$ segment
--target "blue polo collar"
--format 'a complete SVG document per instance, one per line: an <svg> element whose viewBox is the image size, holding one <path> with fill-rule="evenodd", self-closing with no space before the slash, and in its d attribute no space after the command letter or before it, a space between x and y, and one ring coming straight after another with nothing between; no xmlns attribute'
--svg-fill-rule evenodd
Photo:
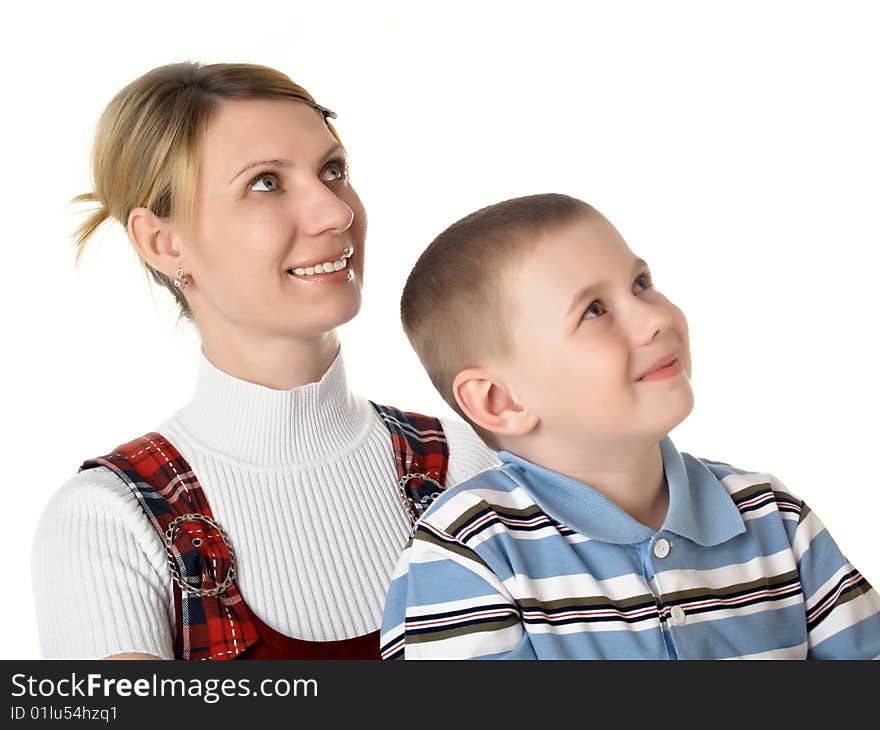
<svg viewBox="0 0 880 730"><path fill-rule="evenodd" d="M544 511L559 522L586 536L615 544L634 544L650 539L656 533L633 518L599 492L584 483L538 465L502 449L497 453L502 463L500 470L527 490ZM667 516L660 530L674 533L704 546L718 545L745 531L744 522L723 484L702 462L688 454L680 454L668 436L660 441L663 464L669 490L670 503Z"/></svg>

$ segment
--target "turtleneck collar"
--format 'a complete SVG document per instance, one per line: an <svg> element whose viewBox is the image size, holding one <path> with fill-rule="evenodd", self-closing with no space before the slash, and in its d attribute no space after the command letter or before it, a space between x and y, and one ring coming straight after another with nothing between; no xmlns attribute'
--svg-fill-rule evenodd
<svg viewBox="0 0 880 730"><path fill-rule="evenodd" d="M319 381L286 390L277 390L237 378L218 369L201 353L196 389L192 400L177 413L173 420L193 438L209 449L235 460L255 465L270 466L292 465L311 466L328 462L352 450L365 438L372 424L370 407L368 400L349 392L341 350Z"/></svg>

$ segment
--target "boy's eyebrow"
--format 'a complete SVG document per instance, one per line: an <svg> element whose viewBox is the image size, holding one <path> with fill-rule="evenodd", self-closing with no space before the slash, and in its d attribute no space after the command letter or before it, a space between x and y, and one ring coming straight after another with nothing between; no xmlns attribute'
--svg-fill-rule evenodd
<svg viewBox="0 0 880 730"><path fill-rule="evenodd" d="M604 286L606 282L603 281L599 282L595 282L580 289L573 298L571 305L566 316L571 316L572 312L587 299L594 295L596 291ZM643 258L638 258L633 261L631 269L635 271L639 269L648 267L647 262Z"/></svg>
<svg viewBox="0 0 880 730"><path fill-rule="evenodd" d="M282 167L294 165L292 161L285 159L263 159L250 162L240 169L229 181L227 185L231 185L238 177L248 170L261 165L272 165ZM327 151L324 154L321 158L323 162L340 151L344 151L342 145L337 143Z"/></svg>

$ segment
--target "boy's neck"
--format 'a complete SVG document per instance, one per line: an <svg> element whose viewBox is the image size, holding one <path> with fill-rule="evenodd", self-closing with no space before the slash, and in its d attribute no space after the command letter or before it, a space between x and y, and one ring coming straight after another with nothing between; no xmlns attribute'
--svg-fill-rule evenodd
<svg viewBox="0 0 880 730"><path fill-rule="evenodd" d="M558 472L587 485L599 492L637 521L656 531L662 526L668 512L669 495L660 446L658 441L635 445L631 443L585 447L581 444L558 446L552 449L534 447L527 449L518 443L518 449L510 448L511 452L545 468Z"/></svg>

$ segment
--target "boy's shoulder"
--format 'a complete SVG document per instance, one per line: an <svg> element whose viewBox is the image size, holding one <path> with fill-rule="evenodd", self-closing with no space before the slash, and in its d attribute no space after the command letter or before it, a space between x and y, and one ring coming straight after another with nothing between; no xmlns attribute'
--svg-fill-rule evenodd
<svg viewBox="0 0 880 730"><path fill-rule="evenodd" d="M800 505L802 501L784 484L774 474L764 471L745 469L720 461L699 457L686 453L681 453L690 479L698 469L708 470L724 487L735 503L742 508L743 500L753 500L760 494L772 495L777 502L781 499L787 502Z"/></svg>
<svg viewBox="0 0 880 730"><path fill-rule="evenodd" d="M745 469L734 466L726 462L719 461L701 457L695 457L690 454L684 453L682 455L686 460L689 458L700 462L710 469L719 479L734 474L740 475L753 474L760 474L754 470Z"/></svg>
<svg viewBox="0 0 880 730"><path fill-rule="evenodd" d="M509 466L502 463L477 474L442 492L422 517L435 528L454 535L462 526L494 514L519 519L528 516L535 517L540 510L529 491L522 486L519 480L509 474ZM791 509L798 509L802 503L778 478L768 472L741 468L726 462L700 457L681 452L690 484L698 484L708 477L718 481L725 489L741 512L750 511L768 499L780 505L784 502Z"/></svg>
<svg viewBox="0 0 880 730"><path fill-rule="evenodd" d="M769 481L770 475L765 472L738 467L726 462L700 457L696 457L688 453L681 453L688 473L689 478L692 482L694 477L701 470L707 471L715 478L725 486L729 493L750 485Z"/></svg>
<svg viewBox="0 0 880 730"><path fill-rule="evenodd" d="M433 527L446 531L455 527L464 518L470 518L480 512L505 512L527 509L534 504L529 495L506 473L505 464L497 464L443 491L424 513L422 519L428 521Z"/></svg>

